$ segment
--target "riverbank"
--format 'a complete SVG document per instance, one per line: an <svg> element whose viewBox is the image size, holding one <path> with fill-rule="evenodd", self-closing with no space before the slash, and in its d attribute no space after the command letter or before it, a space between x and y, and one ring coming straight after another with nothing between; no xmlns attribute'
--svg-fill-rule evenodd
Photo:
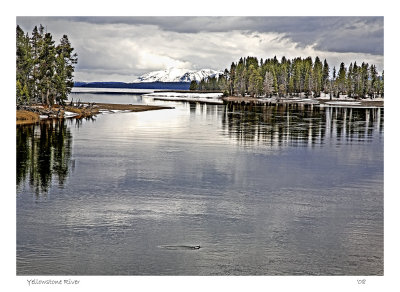
<svg viewBox="0 0 400 292"><path fill-rule="evenodd" d="M30 124L34 124L40 121L40 119L39 114L32 112L24 110L17 110L16 113L16 124L19 125Z"/></svg>
<svg viewBox="0 0 400 292"><path fill-rule="evenodd" d="M333 98L331 99L326 97L312 98L297 98L299 97L279 98L275 97L269 98L262 98L244 97L231 96L227 97L222 98L224 104L259 105L292 103L307 104L316 104L332 106L346 106L369 107L384 107L384 102L383 98L369 99L371 98L365 99L341 98Z"/></svg>
<svg viewBox="0 0 400 292"><path fill-rule="evenodd" d="M137 112L153 110L170 109L174 107L143 105L122 104L100 103L82 103L78 105L61 106L55 105L51 109L42 105L21 106L16 112L16 124L19 125L33 124L37 123L41 120L50 119L77 118L82 118L94 116L100 113L109 112L116 112L120 111L131 112Z"/></svg>
<svg viewBox="0 0 400 292"><path fill-rule="evenodd" d="M210 92L188 91L180 91L173 90L169 91L160 91L147 94L146 95L156 100L197 103L214 104L224 104L231 105L235 104L255 106L256 105L268 105L292 103L303 104L310 104L332 106L372 107L384 107L384 98L374 98L356 99L345 96L341 96L338 98L331 98L326 94L316 98L312 97L306 97L305 95L286 97L280 97L274 96L270 98L262 97L252 97L248 96L244 97L233 96L223 97L221 92Z"/></svg>

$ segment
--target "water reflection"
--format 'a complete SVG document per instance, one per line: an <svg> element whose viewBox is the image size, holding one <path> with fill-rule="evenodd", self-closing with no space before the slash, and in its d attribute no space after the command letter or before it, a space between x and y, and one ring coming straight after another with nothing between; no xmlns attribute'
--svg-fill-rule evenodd
<svg viewBox="0 0 400 292"><path fill-rule="evenodd" d="M383 109L325 108L308 105L284 105L246 110L218 105L174 103L174 110L99 115L96 123L81 123L77 120L17 128L17 178L19 186L17 201L17 275L297 275L383 275ZM161 249L166 245L200 245L201 249L194 251ZM44 189L49 189L50 199L43 204L36 204L34 187L37 195ZM284 145L266 150L264 145ZM48 186L57 184L57 178L62 188ZM253 147L236 147L244 143ZM72 140L74 149L71 155Z"/></svg>
<svg viewBox="0 0 400 292"><path fill-rule="evenodd" d="M17 126L16 137L17 167L16 166L17 188L20 187L27 181L37 196L47 193L53 178L57 179L59 187L63 187L71 167L73 168L73 161L71 161L72 137L70 129L68 128L65 120L52 121L44 122L38 125Z"/></svg>
<svg viewBox="0 0 400 292"><path fill-rule="evenodd" d="M243 106L237 105L225 107L222 119L222 127L225 134L244 145L261 144L269 146L310 146L321 145L335 140L340 143L348 143L360 141L371 141L374 134L383 134L383 122L384 112L383 108L360 108L328 107L318 106L307 104L282 104L271 106L257 106L244 108Z"/></svg>
<svg viewBox="0 0 400 292"><path fill-rule="evenodd" d="M80 128L83 124L84 121L88 121L95 122L96 120L96 116L92 116L83 118L69 120L72 121L70 122L74 124L76 128Z"/></svg>
<svg viewBox="0 0 400 292"><path fill-rule="evenodd" d="M132 104L143 104L142 95L138 95L138 94L133 92L129 93L119 92L121 93L113 92L112 95L106 92L106 89L101 89L105 91L99 92L72 92L69 97L69 101L74 100L72 101L93 102L100 103L104 102L106 103L113 102L111 103ZM112 96L112 100L110 100L110 96Z"/></svg>

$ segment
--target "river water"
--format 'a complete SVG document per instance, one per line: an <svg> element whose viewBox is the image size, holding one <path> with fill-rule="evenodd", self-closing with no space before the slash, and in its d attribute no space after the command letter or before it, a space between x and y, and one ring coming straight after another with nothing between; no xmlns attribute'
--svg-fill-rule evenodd
<svg viewBox="0 0 400 292"><path fill-rule="evenodd" d="M154 101L150 98L138 95L84 93L72 95L75 100L169 105L176 108L157 111L101 114L94 119L65 121L17 128L17 275L383 275L383 170L384 108L323 107L308 105L284 105L246 109L221 106Z"/></svg>

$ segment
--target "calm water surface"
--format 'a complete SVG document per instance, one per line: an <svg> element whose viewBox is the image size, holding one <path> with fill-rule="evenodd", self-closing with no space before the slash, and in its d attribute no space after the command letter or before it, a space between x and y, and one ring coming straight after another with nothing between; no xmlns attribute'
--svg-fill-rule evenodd
<svg viewBox="0 0 400 292"><path fill-rule="evenodd" d="M221 106L165 102L176 109L135 113L102 114L91 120L58 122L17 128L17 275L307 275L383 275L383 108L344 108L290 105L246 110ZM82 94L80 100L156 104L164 104L138 95L110 95ZM189 248L199 245L200 249Z"/></svg>

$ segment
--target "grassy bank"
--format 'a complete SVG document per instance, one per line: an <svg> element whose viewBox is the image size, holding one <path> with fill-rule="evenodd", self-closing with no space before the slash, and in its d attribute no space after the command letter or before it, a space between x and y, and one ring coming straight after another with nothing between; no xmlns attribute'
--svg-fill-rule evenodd
<svg viewBox="0 0 400 292"><path fill-rule="evenodd" d="M39 122L40 119L39 114L33 112L22 110L17 110L16 113L16 123L17 125L32 124Z"/></svg>
<svg viewBox="0 0 400 292"><path fill-rule="evenodd" d="M116 110L136 112L153 110L168 109L173 108L171 107L144 105L115 104L106 103L89 104L85 103L78 106L67 106L61 107L57 105L50 109L41 105L37 105L25 106L21 109L16 111L16 125L33 124L40 122L42 115L45 119L49 119L78 118L83 118L97 115L101 111L112 111ZM71 113L76 115L72 116L71 117Z"/></svg>

